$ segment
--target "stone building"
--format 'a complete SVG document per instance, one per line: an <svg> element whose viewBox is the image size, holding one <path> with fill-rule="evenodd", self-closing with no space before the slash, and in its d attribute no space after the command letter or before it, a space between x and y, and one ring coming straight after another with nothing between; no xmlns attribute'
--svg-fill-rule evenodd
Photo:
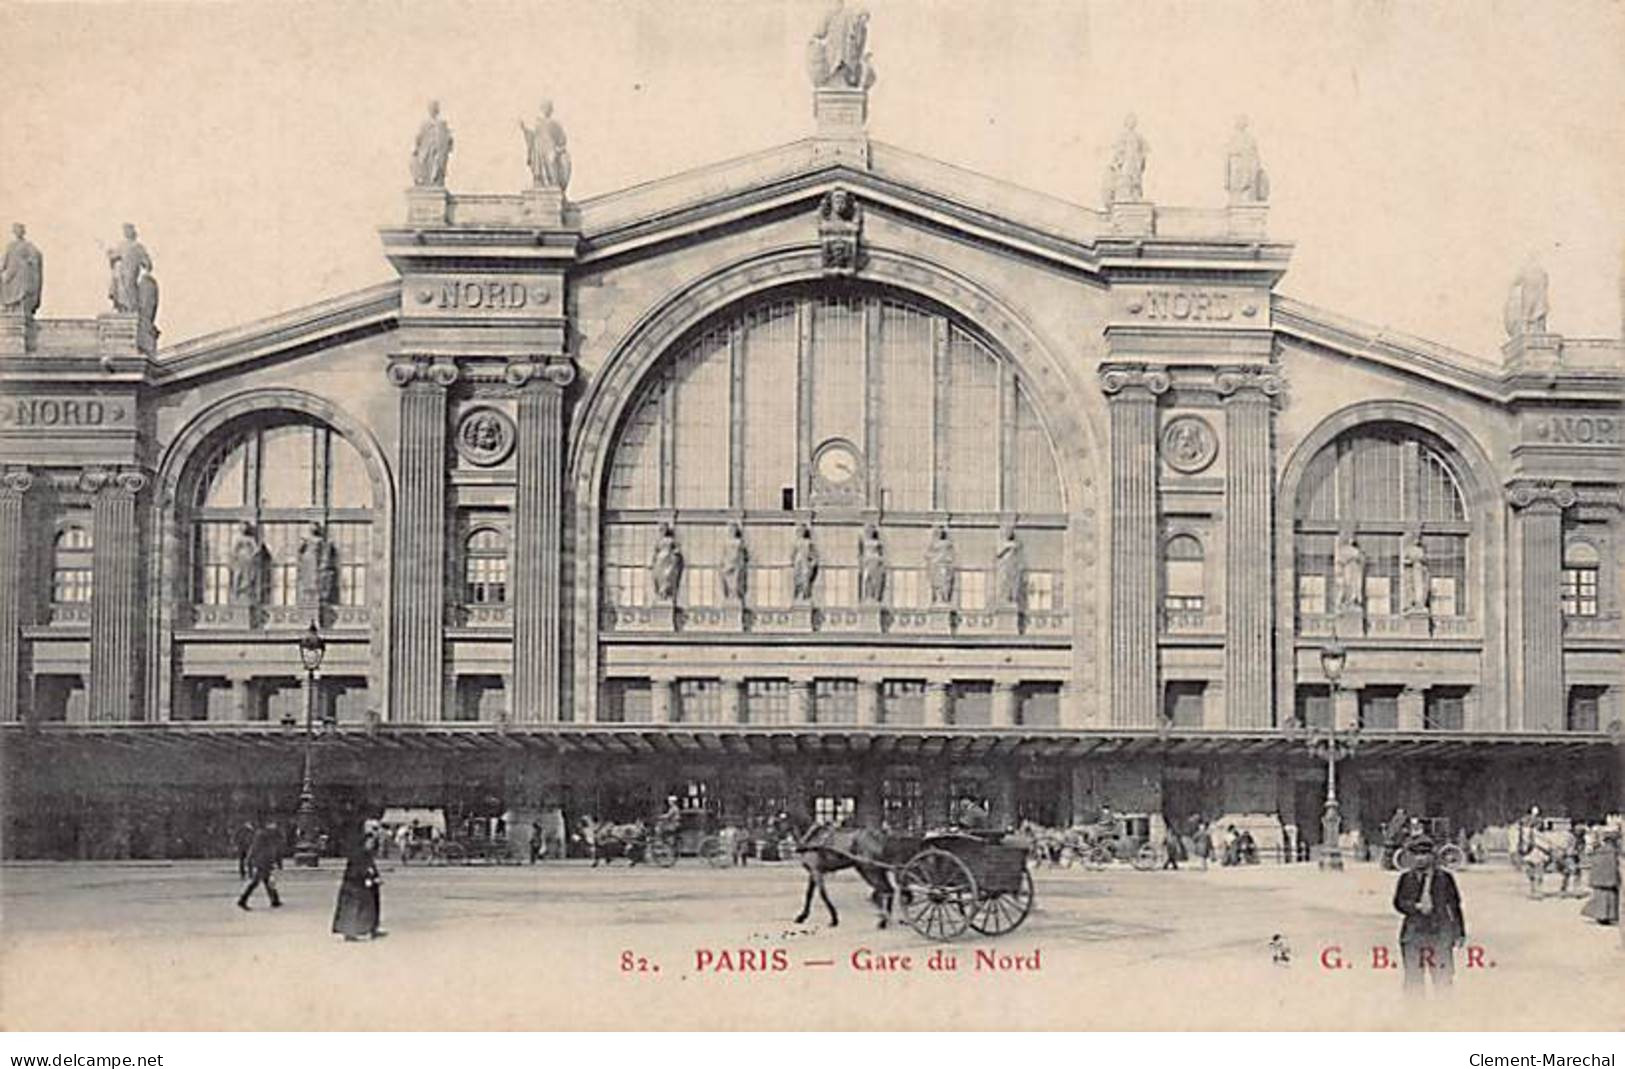
<svg viewBox="0 0 1625 1069"><path fill-rule="evenodd" d="M1482 829L1528 807L1592 817L1620 807L1610 740L1621 714L1621 342L1564 338L1545 328L1544 283L1525 278L1509 303L1509 342L1493 361L1367 327L1278 294L1291 246L1268 236L1261 182L1237 180L1225 207L1192 210L1144 203L1118 160L1103 211L1064 202L871 141L866 129L867 78L815 88L815 135L781 148L574 203L553 187L497 196L414 187L402 222L380 232L399 280L161 350L145 311L74 320L0 317L0 737L5 741L5 849L14 856L158 856L220 851L234 823L294 807L308 698L317 721L315 788L327 821L392 805L442 807L453 817L646 817L670 795L723 821L756 822L782 809L903 827L942 824L956 799L982 800L996 823L1090 819L1103 804L1149 820L1267 818L1315 842L1326 771L1303 743L1311 728L1360 729L1361 746L1339 775L1348 823L1368 831L1397 805ZM314 621L327 653L309 692L296 643ZM1348 658L1334 687L1319 655L1336 642Z"/></svg>

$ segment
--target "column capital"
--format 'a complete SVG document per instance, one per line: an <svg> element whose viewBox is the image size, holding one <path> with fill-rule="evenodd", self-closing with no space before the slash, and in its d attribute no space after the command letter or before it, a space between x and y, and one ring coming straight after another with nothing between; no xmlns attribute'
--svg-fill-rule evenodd
<svg viewBox="0 0 1625 1069"><path fill-rule="evenodd" d="M144 470L137 468L123 468L91 467L80 472L77 488L87 494L94 495L104 491L116 492L131 496L139 495L150 484L150 478Z"/></svg>
<svg viewBox="0 0 1625 1069"><path fill-rule="evenodd" d="M1215 387L1222 400L1227 403L1235 401L1271 401L1279 395L1283 387L1282 378L1274 369L1250 365L1221 367L1215 377Z"/></svg>
<svg viewBox="0 0 1625 1069"><path fill-rule="evenodd" d="M1571 484L1565 481L1526 479L1518 479L1507 484L1506 491L1509 504L1516 510L1539 512L1560 512L1574 505L1578 498Z"/></svg>
<svg viewBox="0 0 1625 1069"><path fill-rule="evenodd" d="M460 371L454 360L402 357L393 360L386 366L386 376L392 384L401 388L417 385L447 388L455 384L460 376Z"/></svg>
<svg viewBox="0 0 1625 1069"><path fill-rule="evenodd" d="M35 481L35 477L32 471L25 467L15 466L7 466L0 475L0 497L22 497L31 489Z"/></svg>
<svg viewBox="0 0 1625 1069"><path fill-rule="evenodd" d="M1171 385L1171 379L1166 370L1141 364L1104 364L1099 371L1101 390L1114 402L1132 399L1139 400L1153 400L1167 391Z"/></svg>
<svg viewBox="0 0 1625 1069"><path fill-rule="evenodd" d="M510 361L504 368L504 379L511 387L520 388L535 383L562 389L574 382L577 372L573 361L566 357L539 362L524 360Z"/></svg>

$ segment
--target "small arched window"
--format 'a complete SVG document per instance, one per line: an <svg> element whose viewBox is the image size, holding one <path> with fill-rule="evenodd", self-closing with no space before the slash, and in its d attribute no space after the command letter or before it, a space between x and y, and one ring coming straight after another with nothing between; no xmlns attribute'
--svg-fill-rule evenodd
<svg viewBox="0 0 1625 1069"><path fill-rule="evenodd" d="M53 548L52 601L56 603L84 603L92 600L93 584L93 542L91 534L83 527L75 525L63 528L56 536Z"/></svg>
<svg viewBox="0 0 1625 1069"><path fill-rule="evenodd" d="M507 602L508 568L508 538L501 530L491 527L482 527L470 533L465 542L464 564L465 576L465 604L502 604Z"/></svg>
<svg viewBox="0 0 1625 1069"><path fill-rule="evenodd" d="M1205 611L1205 556L1203 547L1198 538L1189 534L1177 534L1167 540L1164 549L1164 609L1169 612L1199 613Z"/></svg>
<svg viewBox="0 0 1625 1069"><path fill-rule="evenodd" d="M1600 559L1596 546L1584 541L1571 541L1565 549L1562 586L1563 615L1571 617L1595 617L1598 613L1598 583Z"/></svg>

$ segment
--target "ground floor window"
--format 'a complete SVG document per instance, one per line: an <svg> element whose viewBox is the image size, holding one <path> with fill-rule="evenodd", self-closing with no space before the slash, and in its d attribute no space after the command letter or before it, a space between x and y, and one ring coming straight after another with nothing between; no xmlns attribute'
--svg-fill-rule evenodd
<svg viewBox="0 0 1625 1069"><path fill-rule="evenodd" d="M1018 718L1021 726L1054 727L1060 725L1060 705L1061 685L1056 682L1035 682L1022 684L1017 690Z"/></svg>
<svg viewBox="0 0 1625 1069"><path fill-rule="evenodd" d="M745 684L746 722L752 724L783 725L789 723L789 681L785 679L749 679Z"/></svg>
<svg viewBox="0 0 1625 1069"><path fill-rule="evenodd" d="M295 677L270 677L257 681L248 713L249 720L269 720L275 722L303 724L305 713L305 699L303 682Z"/></svg>
<svg viewBox="0 0 1625 1069"><path fill-rule="evenodd" d="M79 675L42 674L35 677L34 688L34 720L41 722L54 722L86 719L88 715L87 696L83 677Z"/></svg>
<svg viewBox="0 0 1625 1069"><path fill-rule="evenodd" d="M1426 693L1424 701L1424 730L1459 731L1465 727L1465 688L1430 688Z"/></svg>
<svg viewBox="0 0 1625 1069"><path fill-rule="evenodd" d="M716 679L683 679L678 681L677 689L679 721L683 723L720 723L722 719L721 681Z"/></svg>
<svg viewBox="0 0 1625 1069"><path fill-rule="evenodd" d="M1330 729L1334 722L1333 702L1329 686L1321 684L1300 684L1296 691L1296 719L1299 726Z"/></svg>
<svg viewBox="0 0 1625 1069"><path fill-rule="evenodd" d="M1037 778L1021 778L1017 780L1015 800L1017 824L1029 821L1044 827L1059 827L1063 823L1061 817L1061 786L1058 780L1052 777Z"/></svg>
<svg viewBox="0 0 1625 1069"><path fill-rule="evenodd" d="M1163 715L1166 722L1175 728L1200 728L1203 723L1203 709L1206 683L1199 681L1170 681L1165 686Z"/></svg>
<svg viewBox="0 0 1625 1069"><path fill-rule="evenodd" d="M814 684L814 720L820 724L844 723L848 725L857 721L858 681L854 679L817 679Z"/></svg>
<svg viewBox="0 0 1625 1069"><path fill-rule="evenodd" d="M884 724L922 724L924 720L924 710L926 683L922 680L886 680L882 685L883 719Z"/></svg>
<svg viewBox="0 0 1625 1069"><path fill-rule="evenodd" d="M912 777L889 777L882 780L882 818L886 827L895 831L917 831L923 826L922 793L920 780Z"/></svg>
<svg viewBox="0 0 1625 1069"><path fill-rule="evenodd" d="M992 684L988 681L954 682L952 689L952 724L966 726L986 726L992 723Z"/></svg>
<svg viewBox="0 0 1625 1069"><path fill-rule="evenodd" d="M228 679L216 677L203 677L184 680L182 691L182 700L176 702L171 711L171 720L186 721L235 720L237 716L232 682Z"/></svg>
<svg viewBox="0 0 1625 1069"><path fill-rule="evenodd" d="M605 680L599 712L600 720L613 723L638 723L649 722L652 718L652 688L649 679L612 678Z"/></svg>
<svg viewBox="0 0 1625 1069"><path fill-rule="evenodd" d="M1599 730L1601 700L1604 688L1596 686L1585 686L1577 685L1569 688L1566 722L1566 730L1592 732Z"/></svg>
<svg viewBox="0 0 1625 1069"><path fill-rule="evenodd" d="M466 722L497 722L507 714L507 696L503 678L499 675L467 675L457 677L457 700L453 719Z"/></svg>
<svg viewBox="0 0 1625 1069"><path fill-rule="evenodd" d="M1359 700L1359 726L1364 730L1396 730L1398 725L1398 704L1400 687L1362 687Z"/></svg>

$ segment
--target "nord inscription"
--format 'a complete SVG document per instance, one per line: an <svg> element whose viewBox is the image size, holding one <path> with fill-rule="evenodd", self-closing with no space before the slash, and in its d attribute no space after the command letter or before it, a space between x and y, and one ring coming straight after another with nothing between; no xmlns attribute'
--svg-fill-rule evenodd
<svg viewBox="0 0 1625 1069"><path fill-rule="evenodd" d="M93 399L56 398L27 398L0 403L0 425L21 428L51 428L58 427L91 428L113 425L124 421L127 411L123 404Z"/></svg>
<svg viewBox="0 0 1625 1069"><path fill-rule="evenodd" d="M445 281L439 285L436 307L442 309L501 310L515 310L546 302L547 294L541 287L533 291L522 282L494 280Z"/></svg>

